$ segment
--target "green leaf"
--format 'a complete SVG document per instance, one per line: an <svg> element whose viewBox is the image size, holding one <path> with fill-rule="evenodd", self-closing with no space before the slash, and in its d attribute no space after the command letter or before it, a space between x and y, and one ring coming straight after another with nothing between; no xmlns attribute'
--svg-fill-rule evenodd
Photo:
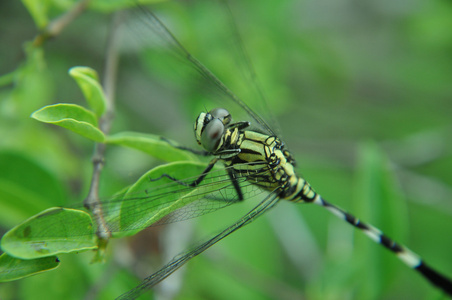
<svg viewBox="0 0 452 300"><path fill-rule="evenodd" d="M21 1L23 2L32 17L33 17L34 21L38 28L43 28L47 25L48 21L48 15L49 2L47 1L25 0Z"/></svg>
<svg viewBox="0 0 452 300"><path fill-rule="evenodd" d="M100 117L105 111L107 105L107 101L104 94L103 90L99 82L97 73L95 70L88 67L74 67L69 70L69 75L73 77L76 81L83 93L87 102L92 109L95 113L97 117Z"/></svg>
<svg viewBox="0 0 452 300"><path fill-rule="evenodd" d="M104 142L105 138L104 134L97 127L97 120L94 114L88 110L80 106L73 104L66 104L58 104L46 106L33 113L31 117L41 122L54 124L68 129L94 141L99 142Z"/></svg>
<svg viewBox="0 0 452 300"><path fill-rule="evenodd" d="M92 0L89 5L90 9L91 9L103 12L110 12L129 8L133 8L137 6L137 4L144 5L149 4L153 4L167 1L165 0L114 0L116 1L108 0Z"/></svg>
<svg viewBox="0 0 452 300"><path fill-rule="evenodd" d="M50 171L45 168L34 159L20 152L8 151L0 151L0 183L0 225L7 228L12 227L29 216L37 213L47 208L60 204L65 195L57 178Z"/></svg>
<svg viewBox="0 0 452 300"><path fill-rule="evenodd" d="M169 143L175 144L172 142L168 142L164 140L159 136L151 134L147 134L134 132L121 132L107 137L107 143L125 146L139 150L149 154L154 157L168 162L184 160L196 160L196 156L188 151L177 149Z"/></svg>
<svg viewBox="0 0 452 300"><path fill-rule="evenodd" d="M5 253L0 256L0 282L4 282L11 281L19 279L33 275L42 272L51 270L59 266L59 261L57 257L53 256L35 259L28 260L24 260L13 257Z"/></svg>
<svg viewBox="0 0 452 300"><path fill-rule="evenodd" d="M33 46L31 42L24 43L25 59L16 70L11 73L12 86L14 87L10 92L8 96L2 99L2 109L0 109L0 118L8 120L21 120L29 115L34 111L48 103L48 100L54 97L54 84L52 81L51 74L47 68L45 60L44 49L40 47ZM8 123L12 125L14 123Z"/></svg>
<svg viewBox="0 0 452 300"><path fill-rule="evenodd" d="M223 195L217 195L217 200L201 199L207 195L230 184L230 181L226 173L223 169L217 170L212 170L200 186L196 187L187 187L171 180L165 177L161 178L162 174L168 174L177 179L184 179L185 182L190 183L200 176L206 167L207 164L191 162L176 162L159 166L146 173L133 185L124 194L121 200L104 205L104 210L106 206L110 210L106 215L106 221L113 229L114 237L119 237L132 235L141 230L151 225L179 209L196 201L204 201L205 209L200 208L202 205L194 207L186 212L182 212L177 220L186 219L201 214L207 213L210 208L213 211L230 203L221 198ZM215 177L215 181L210 180L213 175Z"/></svg>
<svg viewBox="0 0 452 300"><path fill-rule="evenodd" d="M7 232L3 237L1 241L1 247L3 251L15 257L25 259L32 259L41 257L45 257L61 253L68 253L97 248L95 235L91 218L89 214L80 210L61 208L50 208L34 216Z"/></svg>

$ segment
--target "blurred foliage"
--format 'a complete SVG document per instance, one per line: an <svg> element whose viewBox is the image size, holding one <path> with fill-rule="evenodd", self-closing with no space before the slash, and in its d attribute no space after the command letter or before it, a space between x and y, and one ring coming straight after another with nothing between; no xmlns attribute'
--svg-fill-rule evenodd
<svg viewBox="0 0 452 300"><path fill-rule="evenodd" d="M268 107L262 107L254 95L252 76L246 75L246 58L241 55L224 7L216 1L163 2L152 7L187 48L254 108L267 118L273 115L278 122L271 125L281 129L283 138L297 159L299 170L324 197L381 229L391 237L408 246L445 274L452 276L452 262L450 258L452 221L452 118L452 67L452 4L446 1L324 1L302 0L266 1L232 1L231 6L245 46L268 99ZM0 75L0 227L3 232L47 208L81 201L86 195L90 180L93 143L66 130L38 122L29 116L43 106L63 102L84 105L84 96L67 72L72 66L83 65L102 70L111 11L130 5L129 1L92 1L89 9L73 22L58 36L35 48L32 42L38 31L70 8L75 1L1 1L0 6L0 40ZM177 299L402 299L441 299L441 293L383 249L318 207L281 203L272 212L230 236L160 284L161 294L172 286ZM47 299L112 298L137 285L137 274L142 277L150 274L173 255L225 226L254 205L246 202L199 218L194 235L178 230L177 241L187 240L184 244L164 249L170 230L157 227L137 237L112 242L107 264L89 265L91 252L59 257L62 263L56 270L14 282L0 284L0 299L33 299L44 294ZM191 124L201 110L217 105L206 100L204 84L177 75L157 56L139 52L143 37L138 36L135 43L122 43L115 117L112 133L128 130L161 135L195 148ZM135 150L109 145L100 193L109 196L136 180L146 171L162 162ZM298 247L297 235L307 236ZM287 210L297 212L291 219Z"/></svg>

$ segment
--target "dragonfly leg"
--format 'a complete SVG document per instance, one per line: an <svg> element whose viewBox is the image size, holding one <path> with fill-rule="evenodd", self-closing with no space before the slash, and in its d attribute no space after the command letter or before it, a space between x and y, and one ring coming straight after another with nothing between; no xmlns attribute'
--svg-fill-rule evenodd
<svg viewBox="0 0 452 300"><path fill-rule="evenodd" d="M217 162L218 162L219 158L215 158L211 160L206 168L197 179L190 183L187 183L179 180L166 173L163 174L159 177L155 179L150 179L151 181L155 181L159 180L164 177L165 177L181 185L183 185L189 187L195 187L199 185L205 178L212 169Z"/></svg>
<svg viewBox="0 0 452 300"><path fill-rule="evenodd" d="M228 128L229 129L234 128L238 128L236 129L242 130L250 126L250 122L246 121L240 121L242 122L237 122L229 125Z"/></svg>
<svg viewBox="0 0 452 300"><path fill-rule="evenodd" d="M239 201L243 201L244 199L242 191L239 184L237 180L237 174L234 170L233 168L226 168L227 172L228 175L237 193L238 199Z"/></svg>
<svg viewBox="0 0 452 300"><path fill-rule="evenodd" d="M155 179L149 179L152 181L157 181L164 177L176 182L181 185L183 185L189 187L195 187L199 185L205 178L212 169L217 162L218 162L219 158L213 158L209 163L207 167L201 174L197 179L190 183L188 183L181 181L166 173ZM227 173L232 183L234 188L236 191L238 198L239 201L242 201L244 199L242 191L239 184L237 180L237 173L231 168L226 168Z"/></svg>

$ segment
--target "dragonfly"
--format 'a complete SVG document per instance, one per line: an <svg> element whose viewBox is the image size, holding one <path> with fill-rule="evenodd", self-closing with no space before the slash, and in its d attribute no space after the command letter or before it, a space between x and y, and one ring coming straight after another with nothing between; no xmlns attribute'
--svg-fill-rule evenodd
<svg viewBox="0 0 452 300"><path fill-rule="evenodd" d="M296 172L296 160L287 148L285 144L265 121L237 96L185 48L154 13L144 8L140 8L152 30L156 31L172 48L206 80L225 95L230 101L246 112L251 120L234 122L231 113L225 108L221 107L200 113L194 124L195 141L204 149L199 151L175 145L174 147L212 158L207 166L197 177L180 179L172 174L165 173L153 180L157 181L164 178L180 186L181 189L196 189L207 186L215 187L215 176L209 178L211 174L216 174L215 168L221 163L226 174L218 178L218 182L229 183L228 187L233 191L232 201L226 201L227 205L241 201L246 201L248 194L245 187L267 191L266 196L252 209L228 227L211 238L175 258L159 270L142 281L138 286L116 299L134 299L172 274L190 260L229 235L252 222L282 201L297 203L311 203L326 209L334 215L365 234L373 241L390 251L403 263L418 273L434 286L442 290L446 294L452 297L452 280L436 270L408 248L396 242L377 228L362 221L348 212L329 202L316 192L306 180ZM259 130L253 129L252 124L259 124ZM199 192L196 197L208 196ZM220 188L217 192L222 193Z"/></svg>

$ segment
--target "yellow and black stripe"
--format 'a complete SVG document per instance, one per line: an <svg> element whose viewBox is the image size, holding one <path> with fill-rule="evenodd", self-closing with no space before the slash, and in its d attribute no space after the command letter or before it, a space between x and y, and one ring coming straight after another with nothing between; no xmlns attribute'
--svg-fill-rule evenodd
<svg viewBox="0 0 452 300"><path fill-rule="evenodd" d="M312 203L322 206L335 215L363 232L374 241L394 253L403 263L417 271L433 284L452 296L452 281L429 266L416 254L409 249L397 243L372 226L362 222L356 217L326 201L312 189L309 183L295 173L295 160L278 137L264 134L246 129L246 124L242 123L238 124L226 124L226 128L216 150L211 153L216 157L209 165L201 177L205 177L205 175L218 160L222 160L231 178L244 177L251 183L274 193L275 197L297 203L301 202ZM195 128L206 127L205 123L199 122L199 117ZM238 194L242 196L239 185L235 185ZM204 116L203 121L210 119ZM197 179L196 184L201 183ZM229 153L225 157L224 153Z"/></svg>

